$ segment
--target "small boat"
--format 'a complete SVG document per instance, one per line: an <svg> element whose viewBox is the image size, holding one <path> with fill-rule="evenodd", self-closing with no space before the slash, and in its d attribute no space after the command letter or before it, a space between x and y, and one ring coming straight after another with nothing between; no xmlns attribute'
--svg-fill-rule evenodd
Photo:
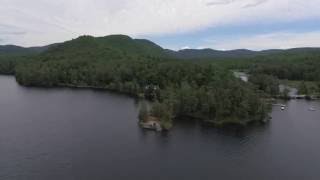
<svg viewBox="0 0 320 180"><path fill-rule="evenodd" d="M285 106L281 106L281 110L285 110Z"/></svg>
<svg viewBox="0 0 320 180"><path fill-rule="evenodd" d="M313 107L311 107L310 106L309 111L315 111L317 110Z"/></svg>

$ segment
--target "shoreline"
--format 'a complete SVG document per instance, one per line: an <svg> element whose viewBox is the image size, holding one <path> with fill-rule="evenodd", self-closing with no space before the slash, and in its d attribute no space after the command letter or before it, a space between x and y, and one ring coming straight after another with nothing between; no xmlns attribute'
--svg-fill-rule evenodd
<svg viewBox="0 0 320 180"><path fill-rule="evenodd" d="M81 85L69 84L60 83L60 84L46 86L36 85L29 85L31 86L21 84L16 80L15 75L3 75L6 76L10 76L14 77L17 83L18 84L24 87L39 88L49 88L47 89L54 88L60 88L81 89L86 89L104 91L126 96L136 98L140 100L141 100L141 96L139 94L135 94L122 91L106 87L100 86ZM267 117L261 120L256 120L252 119L244 121L228 120L228 119L220 121L208 120L206 120L202 119L203 122L209 126L213 126L218 128L230 126L228 125L235 125L241 127L246 127L253 123L265 124L266 123L270 121L270 116ZM282 99L278 97L277 97L276 99Z"/></svg>

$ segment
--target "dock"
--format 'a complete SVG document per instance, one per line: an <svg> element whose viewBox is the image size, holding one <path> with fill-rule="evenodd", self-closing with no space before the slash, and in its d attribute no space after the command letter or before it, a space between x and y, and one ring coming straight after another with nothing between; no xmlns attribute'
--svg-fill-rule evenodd
<svg viewBox="0 0 320 180"><path fill-rule="evenodd" d="M158 131L162 131L162 128L160 123L157 118L150 116L149 116L147 121L145 122L140 122L140 126L145 129L153 130Z"/></svg>

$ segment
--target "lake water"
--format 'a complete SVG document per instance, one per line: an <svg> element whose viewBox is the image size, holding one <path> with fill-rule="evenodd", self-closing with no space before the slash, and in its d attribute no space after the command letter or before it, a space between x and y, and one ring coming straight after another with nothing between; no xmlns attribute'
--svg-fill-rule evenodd
<svg viewBox="0 0 320 180"><path fill-rule="evenodd" d="M27 88L19 86L13 77L5 76L0 76L0 180L125 180L145 179L162 180L173 180L182 179L186 180L227 179L259 180L282 179L299 180L304 179L313 180L320 180L320 103L301 100L290 101L286 110L281 111L279 107L274 107L271 124L261 127L253 127L245 130L231 131L204 127L196 123L177 123L169 133L158 133L140 129L137 123L137 101L127 96L91 90ZM314 106L318 111L308 111L309 106Z"/></svg>

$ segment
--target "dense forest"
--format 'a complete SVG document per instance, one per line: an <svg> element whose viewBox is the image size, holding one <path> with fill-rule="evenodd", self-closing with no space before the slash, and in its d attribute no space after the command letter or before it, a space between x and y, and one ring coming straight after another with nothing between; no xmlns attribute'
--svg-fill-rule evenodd
<svg viewBox="0 0 320 180"><path fill-rule="evenodd" d="M293 82L295 82L290 84L299 90L299 94L312 95L318 95L319 97L320 91L320 52L315 49L305 49L303 52L302 50L290 51L285 53L281 53L277 55L261 57L257 57L254 64L251 64L249 72L253 75L259 75L263 74L282 80Z"/></svg>
<svg viewBox="0 0 320 180"><path fill-rule="evenodd" d="M133 39L127 36L115 35L97 38L89 36L83 36L67 42L55 45L37 53L17 56L13 55L0 55L0 74L14 74L18 83L27 86L38 86L53 87L57 86L102 88L128 94L153 101L151 111L141 110L140 117L143 122L149 115L159 119L163 128L169 129L175 119L194 118L216 125L232 124L245 125L251 122L261 122L266 118L270 108L264 99L267 95L279 95L278 83L278 79L320 81L319 70L318 54L305 53L301 58L287 58L291 56L282 54L262 55L246 58L210 59L184 60L173 57L165 50L150 41ZM232 69L246 70L252 75L248 84L233 76Z"/></svg>
<svg viewBox="0 0 320 180"><path fill-rule="evenodd" d="M226 69L233 69L246 72L250 75L249 81L254 84L255 84L258 89L264 92L268 95L275 96L284 96L286 95L279 91L279 83L299 89L299 94L320 96L320 49L316 48L297 48L299 49L279 50L275 50L263 51L250 57L239 56L238 58L219 58L215 60L211 59L201 59L197 61L211 62Z"/></svg>

